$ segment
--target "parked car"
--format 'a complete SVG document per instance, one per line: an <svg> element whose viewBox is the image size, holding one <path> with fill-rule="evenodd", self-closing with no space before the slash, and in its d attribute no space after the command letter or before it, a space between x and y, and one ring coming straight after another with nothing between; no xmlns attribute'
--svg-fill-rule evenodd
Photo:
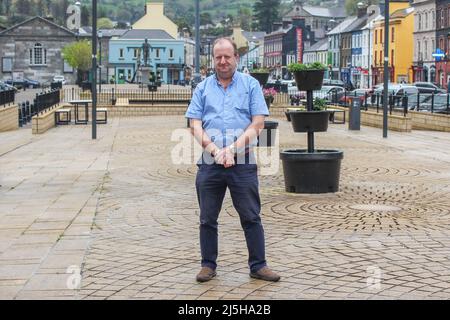
<svg viewBox="0 0 450 320"><path fill-rule="evenodd" d="M419 109L420 111L420 106L424 103L429 101L431 98L432 94L418 94L420 95L415 94L417 95L412 95L408 96L408 109L411 110L417 110L418 101L417 100L419 96Z"/></svg>
<svg viewBox="0 0 450 320"><path fill-rule="evenodd" d="M393 95L397 96L402 95L413 95L418 93L419 92L418 87L406 84L389 83L388 86L388 91L389 95ZM383 95L384 85L382 84L375 86L374 93L375 95L379 94Z"/></svg>
<svg viewBox="0 0 450 320"><path fill-rule="evenodd" d="M52 82L61 82L64 86L66 83L66 81L64 76L60 75L55 75L53 78Z"/></svg>
<svg viewBox="0 0 450 320"><path fill-rule="evenodd" d="M436 85L434 83L428 82L414 82L413 85L417 87L419 91L419 93L446 93L446 91L445 90L440 88Z"/></svg>
<svg viewBox="0 0 450 320"><path fill-rule="evenodd" d="M334 103L338 103L343 96L345 96L345 92L346 92L345 88L338 86L322 86L321 90L319 90L313 91L313 98L323 98L330 102Z"/></svg>
<svg viewBox="0 0 450 320"><path fill-rule="evenodd" d="M435 94L432 99L430 95L430 98L425 102L420 104L420 108L419 111L431 111L433 108L433 112L438 113L448 113L449 109L447 109L447 100L448 102L447 94Z"/></svg>
<svg viewBox="0 0 450 320"><path fill-rule="evenodd" d="M2 81L0 81L0 91L8 90L12 90L16 91L18 90L17 88Z"/></svg>
<svg viewBox="0 0 450 320"><path fill-rule="evenodd" d="M346 105L350 103L352 98L353 99L356 97L360 100L361 104L365 104L365 99L370 97L372 93L372 89L354 89L356 90L346 92L346 94L339 99L339 102L346 104Z"/></svg>
<svg viewBox="0 0 450 320"><path fill-rule="evenodd" d="M15 79L7 79L5 82L5 83L23 88L23 87L28 88L39 88L40 86L40 82L38 81L26 78L21 78L23 79L17 78Z"/></svg>
<svg viewBox="0 0 450 320"><path fill-rule="evenodd" d="M340 80L324 79L323 81L323 85L330 86L337 86L345 88L345 89L350 91L355 89L353 85L350 83L345 83L344 81Z"/></svg>

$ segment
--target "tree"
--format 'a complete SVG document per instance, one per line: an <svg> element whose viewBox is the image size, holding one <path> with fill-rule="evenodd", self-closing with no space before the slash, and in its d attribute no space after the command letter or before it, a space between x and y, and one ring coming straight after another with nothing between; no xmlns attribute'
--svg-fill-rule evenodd
<svg viewBox="0 0 450 320"><path fill-rule="evenodd" d="M90 25L90 12L87 6L81 6L81 24L82 26L86 26Z"/></svg>
<svg viewBox="0 0 450 320"><path fill-rule="evenodd" d="M200 14L200 25L204 25L202 26L209 24L213 24L211 16L209 12L205 12Z"/></svg>
<svg viewBox="0 0 450 320"><path fill-rule="evenodd" d="M240 27L244 30L248 31L252 30L251 26L252 20L252 15L251 10L250 8L242 7L239 9L238 16L239 14Z"/></svg>
<svg viewBox="0 0 450 320"><path fill-rule="evenodd" d="M118 21L115 27L115 29L128 29L127 23L124 21Z"/></svg>
<svg viewBox="0 0 450 320"><path fill-rule="evenodd" d="M15 3L15 9L16 13L24 15L32 15L33 13L34 2L32 2L29 0L17 0Z"/></svg>
<svg viewBox="0 0 450 320"><path fill-rule="evenodd" d="M77 69L78 78L80 81L82 74L86 74L87 71L91 69L92 65L92 51L91 42L87 40L83 40L81 41L75 42L63 47L62 52L64 60L69 64L72 68Z"/></svg>
<svg viewBox="0 0 450 320"><path fill-rule="evenodd" d="M131 20L131 15L129 11L125 9L122 8L118 10L116 14L116 19L119 21L123 21L130 22Z"/></svg>
<svg viewBox="0 0 450 320"><path fill-rule="evenodd" d="M257 0L253 7L254 16L258 21L258 30L264 31L268 33L272 32L272 24L278 20L279 10L281 0Z"/></svg>
<svg viewBox="0 0 450 320"><path fill-rule="evenodd" d="M56 22L62 25L66 25L66 12L67 8L69 5L69 1L67 0L56 0L52 2L51 9L51 15L55 18Z"/></svg>
<svg viewBox="0 0 450 320"><path fill-rule="evenodd" d="M104 17L97 20L97 28L100 29L113 29L113 25L112 21L108 18L107 18Z"/></svg>

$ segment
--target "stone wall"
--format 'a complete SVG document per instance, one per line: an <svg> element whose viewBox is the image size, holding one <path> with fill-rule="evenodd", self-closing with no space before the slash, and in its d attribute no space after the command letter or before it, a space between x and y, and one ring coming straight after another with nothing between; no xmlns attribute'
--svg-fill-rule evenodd
<svg viewBox="0 0 450 320"><path fill-rule="evenodd" d="M409 115L411 116L412 120L412 128L416 130L430 130L450 132L450 115L440 114L425 112L409 111Z"/></svg>
<svg viewBox="0 0 450 320"><path fill-rule="evenodd" d="M39 81L43 84L49 85L55 75L64 75L66 79L69 83L75 83L76 77L75 71L70 73L64 73L63 70L64 63L61 54L61 49L65 46L76 41L76 35L67 30L41 18L37 17L28 22L20 25L0 35L0 62L3 57L13 57L13 72L19 74L23 74L23 77ZM34 65L30 64L30 48L32 51L36 43L39 43L46 52L47 60L45 65ZM0 78L8 79L12 77L12 73L8 72L3 72L0 67Z"/></svg>
<svg viewBox="0 0 450 320"><path fill-rule="evenodd" d="M397 115L393 114L388 116L388 129L391 130L405 132L410 132L412 128L412 121L410 113L405 117L402 115ZM376 113L376 112L361 110L361 125L363 125L375 127L382 128L383 124L383 113ZM288 107L283 105L275 105L270 107L270 112L271 116L278 117L282 117L286 120L285 112ZM345 110L346 123L348 122L349 116L348 108L344 108L339 106L333 106L329 109L334 109ZM339 121L343 119L343 113L335 113L335 119Z"/></svg>
<svg viewBox="0 0 450 320"><path fill-rule="evenodd" d="M54 107L51 109L43 113L32 117L32 134L41 134L45 132L54 127L55 127L55 111L59 109L67 107L68 106L57 106L59 107Z"/></svg>
<svg viewBox="0 0 450 320"><path fill-rule="evenodd" d="M16 105L11 105L9 106L0 106L0 132L13 130L17 130L19 126L18 121L18 106Z"/></svg>

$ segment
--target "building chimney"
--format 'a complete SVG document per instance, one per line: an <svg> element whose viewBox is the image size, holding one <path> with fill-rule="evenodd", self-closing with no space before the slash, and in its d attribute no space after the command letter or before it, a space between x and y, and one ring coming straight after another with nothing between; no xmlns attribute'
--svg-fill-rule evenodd
<svg viewBox="0 0 450 320"><path fill-rule="evenodd" d="M367 8L365 4L361 2L358 2L357 5L357 17L360 18L364 16L367 12Z"/></svg>

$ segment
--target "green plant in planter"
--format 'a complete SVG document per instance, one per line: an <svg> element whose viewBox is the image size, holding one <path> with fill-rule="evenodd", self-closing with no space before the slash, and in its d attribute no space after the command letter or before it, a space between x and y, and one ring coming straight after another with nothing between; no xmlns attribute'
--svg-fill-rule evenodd
<svg viewBox="0 0 450 320"><path fill-rule="evenodd" d="M326 110L326 99L317 97L314 99L313 106L313 110L316 111L321 111Z"/></svg>
<svg viewBox="0 0 450 320"><path fill-rule="evenodd" d="M326 70L326 66L323 64L319 62L316 62L308 64L298 63L292 63L288 65L288 71L292 72L292 73L304 71L315 70Z"/></svg>
<svg viewBox="0 0 450 320"><path fill-rule="evenodd" d="M297 87L300 91L308 91L319 90L322 86L323 78L326 66L319 62L315 62L310 64L296 63L292 63L288 65L288 70L293 73L296 81Z"/></svg>
<svg viewBox="0 0 450 320"><path fill-rule="evenodd" d="M252 73L269 73L269 70L265 68L256 68L250 71Z"/></svg>

